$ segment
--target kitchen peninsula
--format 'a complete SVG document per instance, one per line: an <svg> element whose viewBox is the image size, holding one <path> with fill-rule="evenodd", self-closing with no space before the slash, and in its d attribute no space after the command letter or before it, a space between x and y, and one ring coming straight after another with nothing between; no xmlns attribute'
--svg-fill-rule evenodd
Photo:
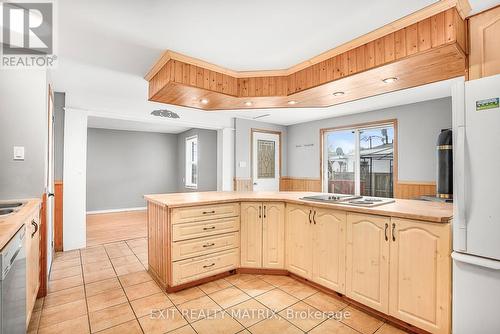
<svg viewBox="0 0 500 334"><path fill-rule="evenodd" d="M449 333L451 314L451 234L452 204L397 199L392 203L371 207L313 202L300 199L317 193L295 192L204 192L145 195L148 205L148 238L149 272L165 291L174 292L238 272L290 275L301 279L318 288L342 295L381 314L433 333Z"/></svg>

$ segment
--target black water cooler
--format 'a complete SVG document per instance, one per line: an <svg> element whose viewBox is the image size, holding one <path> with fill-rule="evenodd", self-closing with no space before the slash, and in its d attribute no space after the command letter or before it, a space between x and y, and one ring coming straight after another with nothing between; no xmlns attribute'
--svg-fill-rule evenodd
<svg viewBox="0 0 500 334"><path fill-rule="evenodd" d="M436 197L447 200L452 200L453 196L453 161L452 138L452 130L446 129L441 131L437 141L437 174L436 193Z"/></svg>
<svg viewBox="0 0 500 334"><path fill-rule="evenodd" d="M452 137L452 129L443 129L438 137L436 148L437 150L437 163L436 196L421 196L416 199L420 200L440 202L453 202L453 160Z"/></svg>

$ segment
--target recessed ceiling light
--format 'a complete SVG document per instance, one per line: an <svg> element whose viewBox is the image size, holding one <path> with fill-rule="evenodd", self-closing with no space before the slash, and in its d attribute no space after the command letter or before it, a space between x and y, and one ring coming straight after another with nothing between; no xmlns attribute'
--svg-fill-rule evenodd
<svg viewBox="0 0 500 334"><path fill-rule="evenodd" d="M205 98L204 98L199 101L203 104L208 104L209 100Z"/></svg>
<svg viewBox="0 0 500 334"><path fill-rule="evenodd" d="M398 80L398 78L396 77L388 77L390 78L386 78L382 80L385 83L392 83Z"/></svg>
<svg viewBox="0 0 500 334"><path fill-rule="evenodd" d="M335 92L331 95L336 96L340 96L346 94L342 91L338 91L336 92Z"/></svg>
<svg viewBox="0 0 500 334"><path fill-rule="evenodd" d="M298 103L298 102L294 100L291 100L287 102L289 105L294 105Z"/></svg>
<svg viewBox="0 0 500 334"><path fill-rule="evenodd" d="M246 105L244 106L251 106L254 104L250 101L246 101L244 104Z"/></svg>

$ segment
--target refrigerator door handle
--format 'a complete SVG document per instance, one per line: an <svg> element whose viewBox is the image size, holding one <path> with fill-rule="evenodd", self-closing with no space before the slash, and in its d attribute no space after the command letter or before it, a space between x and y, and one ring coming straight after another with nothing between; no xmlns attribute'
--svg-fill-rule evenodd
<svg viewBox="0 0 500 334"><path fill-rule="evenodd" d="M458 188L456 192L457 195L455 208L458 209L458 215L456 223L456 228L457 228L455 249L463 251L467 251L467 234L466 205L465 192L466 194L465 165L465 157L466 151L465 144L465 126L459 126L457 129L457 144L455 147L460 151L455 155L456 163L456 168L457 184Z"/></svg>
<svg viewBox="0 0 500 334"><path fill-rule="evenodd" d="M451 255L452 257L455 261L469 264L477 266L494 270L500 270L500 261L484 258L477 256L466 254L455 252L454 251Z"/></svg>

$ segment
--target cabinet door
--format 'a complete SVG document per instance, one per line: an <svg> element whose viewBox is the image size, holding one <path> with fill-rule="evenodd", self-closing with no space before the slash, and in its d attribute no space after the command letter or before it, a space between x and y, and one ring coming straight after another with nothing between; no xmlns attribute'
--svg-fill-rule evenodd
<svg viewBox="0 0 500 334"><path fill-rule="evenodd" d="M285 223L285 207L284 203L263 202L263 239L262 250L263 268L284 269L284 251L285 243L284 241L285 237L284 233Z"/></svg>
<svg viewBox="0 0 500 334"><path fill-rule="evenodd" d="M40 224L38 214L33 216L33 217L26 221L26 240L26 258L27 262L26 275L26 295L27 321L29 321L37 296L39 287L39 257L40 229Z"/></svg>
<svg viewBox="0 0 500 334"><path fill-rule="evenodd" d="M310 218L311 211L312 211L310 207L295 205L287 205L286 214L287 212L286 239L287 269L291 272L296 274L304 278L312 278L312 230Z"/></svg>
<svg viewBox="0 0 500 334"><path fill-rule="evenodd" d="M353 214L347 213L347 243L346 266L346 295L351 298L381 312L388 313L389 258L389 230L390 218L377 216L358 214Z"/></svg>
<svg viewBox="0 0 500 334"><path fill-rule="evenodd" d="M262 268L262 203L258 202L243 202L241 205L241 223L240 227L241 239L241 267Z"/></svg>
<svg viewBox="0 0 500 334"><path fill-rule="evenodd" d="M451 257L450 225L419 222L414 222L410 220L392 219L394 226L394 233L390 243L390 292L389 311L390 315L433 333L449 333L450 329L451 273Z"/></svg>
<svg viewBox="0 0 500 334"><path fill-rule="evenodd" d="M495 75L500 73L500 49L498 46L500 43L500 7L496 7L481 14L473 16L469 19L470 48L469 63L469 80L478 79L484 77Z"/></svg>
<svg viewBox="0 0 500 334"><path fill-rule="evenodd" d="M346 212L324 209L313 209L313 268L313 281L326 287L341 293L345 293L345 266L346 232Z"/></svg>

